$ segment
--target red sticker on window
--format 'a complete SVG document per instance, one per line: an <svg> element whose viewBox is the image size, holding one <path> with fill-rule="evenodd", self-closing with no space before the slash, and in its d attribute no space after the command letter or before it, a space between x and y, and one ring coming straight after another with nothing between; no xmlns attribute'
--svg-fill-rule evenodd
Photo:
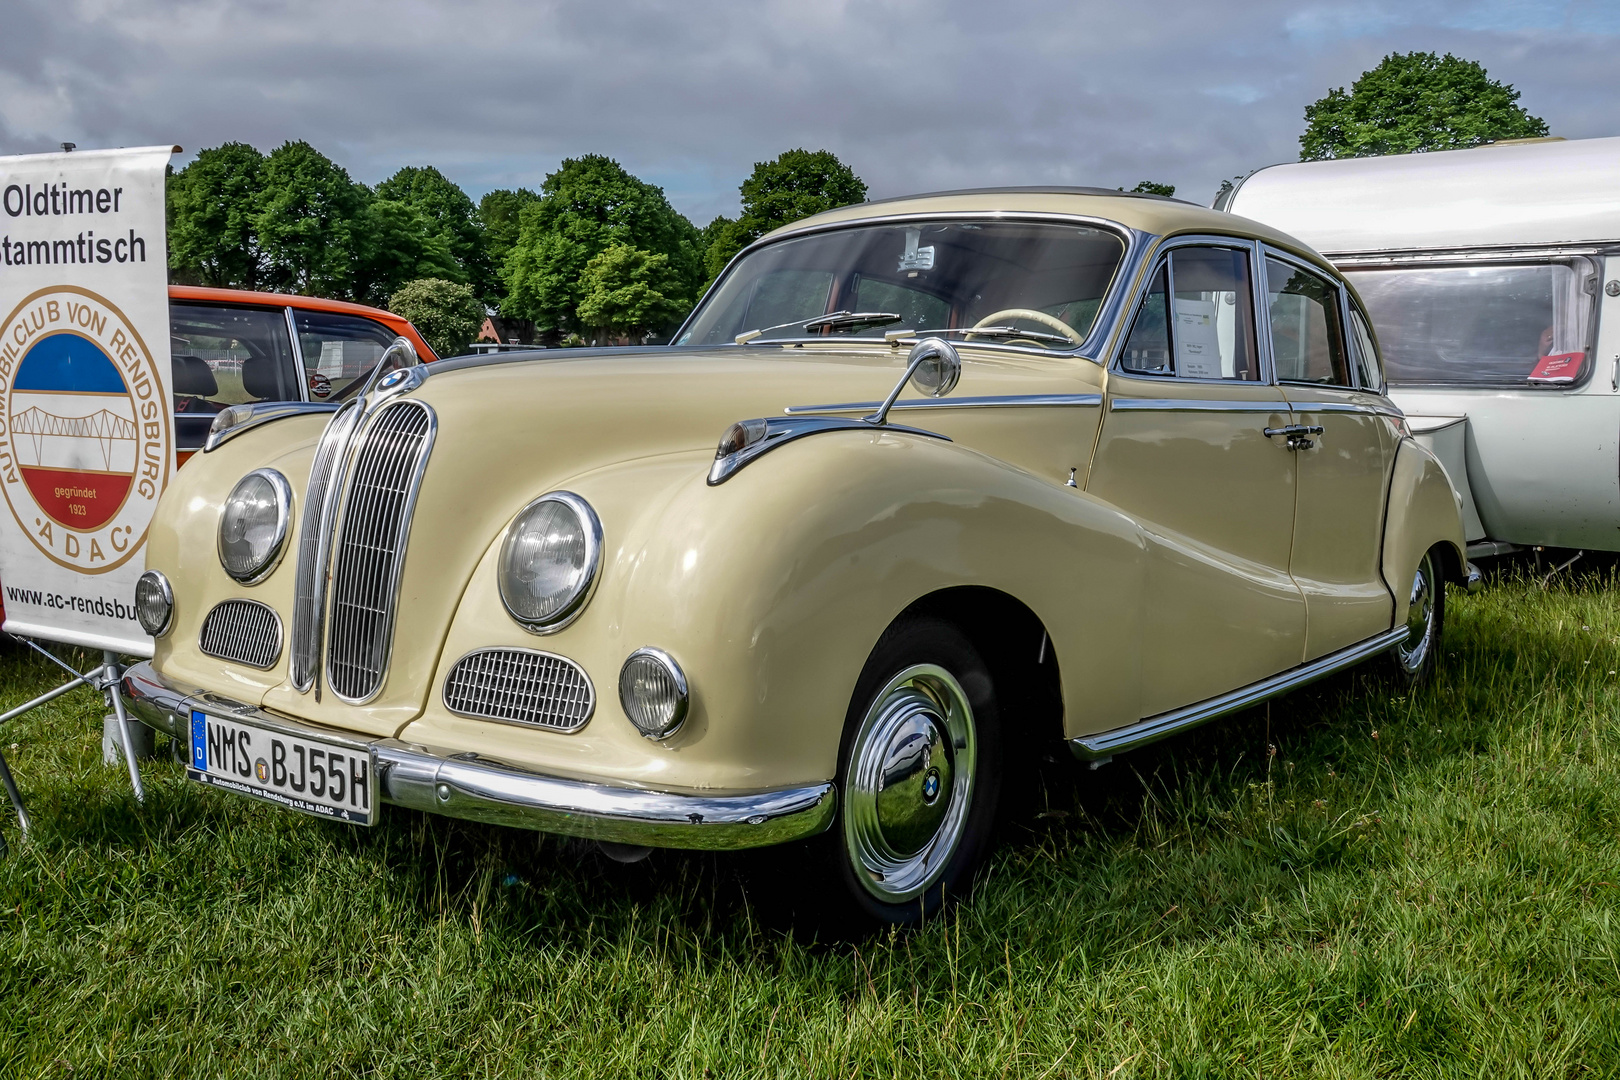
<svg viewBox="0 0 1620 1080"><path fill-rule="evenodd" d="M1573 383L1580 371L1584 358L1584 351L1546 355L1541 357L1529 376L1531 382L1557 383Z"/></svg>
<svg viewBox="0 0 1620 1080"><path fill-rule="evenodd" d="M314 372L309 375L309 387L311 395L315 398L324 400L331 392L331 381L324 373Z"/></svg>

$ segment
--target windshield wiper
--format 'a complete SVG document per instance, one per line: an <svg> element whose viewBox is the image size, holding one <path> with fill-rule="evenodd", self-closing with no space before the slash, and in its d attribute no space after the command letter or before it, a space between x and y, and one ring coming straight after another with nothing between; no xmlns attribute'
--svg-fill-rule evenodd
<svg viewBox="0 0 1620 1080"><path fill-rule="evenodd" d="M738 334L734 340L736 344L747 344L773 331L797 326L806 331L824 328L848 328L885 325L902 319L902 315L885 312L852 312L844 310L802 321L797 320Z"/></svg>
<svg viewBox="0 0 1620 1080"><path fill-rule="evenodd" d="M1064 335L1030 330L1008 326L990 326L988 327L964 327L895 331L891 331L885 335L886 340L893 341L905 338L955 334L1021 338L1062 343L1071 346L1078 344L1070 338Z"/></svg>

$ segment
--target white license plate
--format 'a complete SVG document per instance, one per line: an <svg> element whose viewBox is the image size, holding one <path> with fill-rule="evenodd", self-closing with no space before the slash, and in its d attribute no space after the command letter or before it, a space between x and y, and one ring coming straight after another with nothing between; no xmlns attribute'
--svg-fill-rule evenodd
<svg viewBox="0 0 1620 1080"><path fill-rule="evenodd" d="M340 744L268 730L251 724L193 711L191 718L191 752L187 776L194 780L306 813L362 825L374 824L373 802L377 794L374 762L371 753Z"/></svg>

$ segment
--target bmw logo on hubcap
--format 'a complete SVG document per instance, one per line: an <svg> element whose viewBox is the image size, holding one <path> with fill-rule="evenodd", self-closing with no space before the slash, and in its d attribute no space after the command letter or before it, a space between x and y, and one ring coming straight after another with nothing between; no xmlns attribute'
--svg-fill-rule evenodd
<svg viewBox="0 0 1620 1080"><path fill-rule="evenodd" d="M931 803L938 797L941 785L939 769L931 768L924 777L922 788L922 795L927 802Z"/></svg>

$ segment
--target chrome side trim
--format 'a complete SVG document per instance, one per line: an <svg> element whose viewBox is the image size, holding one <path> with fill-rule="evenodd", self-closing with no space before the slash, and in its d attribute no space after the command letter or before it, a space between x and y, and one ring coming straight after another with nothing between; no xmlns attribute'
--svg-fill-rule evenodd
<svg viewBox="0 0 1620 1080"><path fill-rule="evenodd" d="M1291 412L1290 404L1280 398L1274 402L1252 402L1209 399L1174 399L1114 398L1109 401L1109 411L1221 412L1252 413L1270 414ZM1249 385L1262 386L1266 384L1254 383Z"/></svg>
<svg viewBox="0 0 1620 1080"><path fill-rule="evenodd" d="M717 486L756 459L781 446L809 435L832 431L858 431L873 434L900 433L952 441L948 436L916 428L887 424L880 426L862 420L825 416L805 416L801 417L774 417L765 419L766 433L756 441L730 454L717 454L707 478L708 486Z"/></svg>
<svg viewBox="0 0 1620 1080"><path fill-rule="evenodd" d="M141 662L126 670L122 684L135 716L152 728L188 741L190 715L193 709L236 718L283 733L337 742L357 751L375 753L382 799L396 805L464 819L622 843L682 849L733 850L777 844L814 835L831 826L837 801L831 782L754 793L699 795L595 783L552 776L499 760L391 739L365 740L349 733L318 727L182 685L158 674L149 662Z"/></svg>
<svg viewBox="0 0 1620 1080"><path fill-rule="evenodd" d="M1138 748L1220 717L1239 711L1294 690L1394 647L1406 639L1408 632L1404 625L1347 648L1203 702L1167 712L1110 731L1077 737L1069 741L1071 751L1082 760L1095 760Z"/></svg>
<svg viewBox="0 0 1620 1080"><path fill-rule="evenodd" d="M894 402L890 410L1020 407L1075 407L1100 406L1102 394L1031 394L966 397L947 399L907 399ZM788 406L783 410L785 414L856 412L867 413L877 408L882 402L868 401Z"/></svg>
<svg viewBox="0 0 1620 1080"><path fill-rule="evenodd" d="M275 402L237 405L229 407L232 414L229 425L220 430L210 430L203 447L203 452L207 453L242 434L266 423L298 416L335 413L340 406L336 403L318 402Z"/></svg>

